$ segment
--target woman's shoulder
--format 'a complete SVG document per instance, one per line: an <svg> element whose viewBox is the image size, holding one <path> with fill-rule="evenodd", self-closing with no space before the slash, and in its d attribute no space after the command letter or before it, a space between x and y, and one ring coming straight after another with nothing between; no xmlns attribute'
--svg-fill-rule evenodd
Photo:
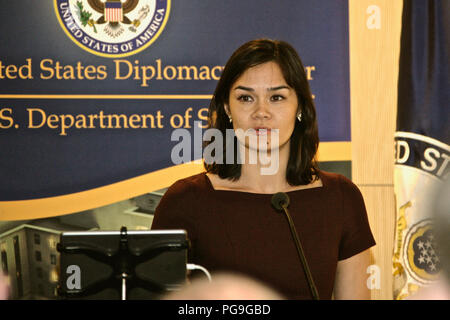
<svg viewBox="0 0 450 320"><path fill-rule="evenodd" d="M204 172L184 178L178 180L171 185L166 192L165 195L170 196L179 195L188 196L192 196L197 195L201 192L207 191L209 186L208 187L207 181L205 176L205 172Z"/></svg>
<svg viewBox="0 0 450 320"><path fill-rule="evenodd" d="M197 217L201 203L201 202L205 197L201 195L202 190L206 190L207 185L202 177L202 174L198 174L178 180L169 187L159 202L154 214L154 218L152 224L152 229L186 229L191 236L195 233L194 230L195 221L199 220Z"/></svg>
<svg viewBox="0 0 450 320"><path fill-rule="evenodd" d="M174 221L178 219L184 219L183 221L192 216L192 213L195 213L197 205L201 199L206 198L200 193L205 191L207 186L204 180L204 173L200 173L195 175L180 179L171 185L164 194L157 207L155 212L154 225L158 227L167 226L167 221Z"/></svg>
<svg viewBox="0 0 450 320"><path fill-rule="evenodd" d="M319 173L319 177L320 177L324 186L331 189L336 189L340 190L345 193L351 193L355 192L360 193L359 189L353 181L347 177L342 174L324 171L322 169Z"/></svg>
<svg viewBox="0 0 450 320"><path fill-rule="evenodd" d="M343 175L338 173L321 170L320 170L318 174L319 177L323 180L325 180L324 183L333 184L338 184L344 181L344 183L351 180L346 177Z"/></svg>

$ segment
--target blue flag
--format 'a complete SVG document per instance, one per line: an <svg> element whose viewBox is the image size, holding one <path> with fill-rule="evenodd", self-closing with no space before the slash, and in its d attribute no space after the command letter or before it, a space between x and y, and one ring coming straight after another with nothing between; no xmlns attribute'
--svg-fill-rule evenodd
<svg viewBox="0 0 450 320"><path fill-rule="evenodd" d="M430 202L432 191L448 176L450 155L449 134L450 50L450 2L445 0L405 0L403 8L398 93L397 131L395 135L395 147L396 151L394 177L397 219L393 261L394 288L394 299L402 299L417 291L421 287L432 284L437 278L440 267L440 261L435 250L434 238L431 231Z"/></svg>

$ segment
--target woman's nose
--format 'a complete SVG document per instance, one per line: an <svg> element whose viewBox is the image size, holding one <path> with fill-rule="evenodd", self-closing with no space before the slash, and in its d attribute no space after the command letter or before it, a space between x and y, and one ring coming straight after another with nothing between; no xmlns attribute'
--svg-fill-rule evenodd
<svg viewBox="0 0 450 320"><path fill-rule="evenodd" d="M256 119L266 119L270 118L271 115L269 109L269 104L267 101L263 100L258 100L255 106L256 106L256 108L254 114L253 114Z"/></svg>

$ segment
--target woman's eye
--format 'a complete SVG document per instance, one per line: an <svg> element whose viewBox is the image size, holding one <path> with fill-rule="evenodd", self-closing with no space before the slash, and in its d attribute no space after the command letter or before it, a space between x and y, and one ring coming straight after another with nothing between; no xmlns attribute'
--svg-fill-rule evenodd
<svg viewBox="0 0 450 320"><path fill-rule="evenodd" d="M274 101L281 101L285 98L283 96L279 95L275 95L271 97L271 100Z"/></svg>
<svg viewBox="0 0 450 320"><path fill-rule="evenodd" d="M242 102L250 102L252 101L252 97L248 95L242 95L238 97L238 100Z"/></svg>

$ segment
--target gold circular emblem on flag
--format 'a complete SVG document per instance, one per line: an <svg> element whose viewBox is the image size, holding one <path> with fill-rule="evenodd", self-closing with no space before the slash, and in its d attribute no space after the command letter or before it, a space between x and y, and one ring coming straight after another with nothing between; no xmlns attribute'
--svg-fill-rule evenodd
<svg viewBox="0 0 450 320"><path fill-rule="evenodd" d="M440 269L440 260L436 251L436 246L432 227L431 220L427 219L419 222L411 227L406 237L405 246L405 260L406 269L412 278L422 284L429 284L433 282L437 279L437 275Z"/></svg>

